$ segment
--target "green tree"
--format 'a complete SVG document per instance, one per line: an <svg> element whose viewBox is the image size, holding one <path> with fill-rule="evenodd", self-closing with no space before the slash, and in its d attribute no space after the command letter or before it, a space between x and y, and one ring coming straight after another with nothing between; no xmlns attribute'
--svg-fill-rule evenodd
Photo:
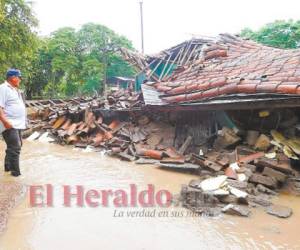
<svg viewBox="0 0 300 250"><path fill-rule="evenodd" d="M7 68L12 67L16 67L21 69L25 69L24 73L26 74L26 68L31 59L31 57L36 45L36 35L34 29L37 25L37 20L34 16L30 4L22 0L1 0L0 3L0 73L2 77L7 69Z"/></svg>
<svg viewBox="0 0 300 250"><path fill-rule="evenodd" d="M79 31L68 27L62 28L54 32L47 38L39 38L35 32L38 22L33 14L31 4L25 0L0 0L0 78L4 78L5 73L8 68L13 67L21 69L24 77L23 84L25 87L28 98L46 96L59 97L70 96L80 94L90 94L103 89L103 83L106 78L117 75L126 76L133 76L134 72L133 68L126 63L115 51L119 47L133 48L131 42L124 37L117 34L110 29L102 25L90 23L83 25Z"/></svg>
<svg viewBox="0 0 300 250"><path fill-rule="evenodd" d="M257 31L254 31L248 28L243 29L241 32L241 36L247 38L251 39L263 44L275 47L282 48L298 48L300 45L300 21L295 21L291 20L287 21L279 20L272 23L267 24Z"/></svg>
<svg viewBox="0 0 300 250"><path fill-rule="evenodd" d="M124 47L131 49L133 49L132 43L126 38L117 34L110 29L102 25L98 24L89 23L82 26L78 33L78 38L80 42L80 46L86 58L87 62L88 61L92 60L96 62L90 71L86 66L82 73L86 76L85 81L89 83L87 88L85 85L83 89L85 93L87 89L92 90L103 89L102 83L103 83L105 79L114 76L133 76L134 72L133 68L119 56L116 52L117 48ZM98 81L100 85L96 83Z"/></svg>
<svg viewBox="0 0 300 250"><path fill-rule="evenodd" d="M50 91L51 96L55 95L60 92L64 92L62 94L72 95L77 89L76 87L77 83L77 76L79 73L80 68L79 63L79 54L77 50L78 43L75 29L71 28L62 28L51 34L48 43L48 49L49 57L51 61L51 76L49 80L50 85L53 85Z"/></svg>
<svg viewBox="0 0 300 250"><path fill-rule="evenodd" d="M28 66L26 69L27 73L27 76L25 84L26 86L26 95L28 99L32 99L34 97L38 97L40 98L43 94L45 87L48 83L50 78L52 80L52 68L51 61L52 59L49 52L48 45L48 39L43 39L41 38L36 41L37 46L33 52L29 61Z"/></svg>
<svg viewBox="0 0 300 250"><path fill-rule="evenodd" d="M118 35L108 28L102 25L89 23L82 26L80 30L76 32L74 28L62 28L52 33L47 41L47 45L44 49L44 53L39 55L44 57L40 62L45 62L45 54L48 63L51 66L46 69L42 67L44 71L49 72L48 79L48 83L45 89L44 93L49 96L54 96L59 94L67 96L82 94L92 94L96 91L101 92L103 88L103 84L105 77L116 76L114 75L131 76L134 74L134 70L117 54L116 49L119 47L125 47L133 49L130 41L124 37Z"/></svg>

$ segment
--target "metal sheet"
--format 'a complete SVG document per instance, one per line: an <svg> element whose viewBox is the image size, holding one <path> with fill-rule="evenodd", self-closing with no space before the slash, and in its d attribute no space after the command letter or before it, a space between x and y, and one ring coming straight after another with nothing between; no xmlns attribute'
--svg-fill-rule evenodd
<svg viewBox="0 0 300 250"><path fill-rule="evenodd" d="M145 105L159 105L157 106L163 105L167 105L167 103L160 98L160 92L159 92L153 87L148 85L142 84L142 86L141 86L143 94Z"/></svg>

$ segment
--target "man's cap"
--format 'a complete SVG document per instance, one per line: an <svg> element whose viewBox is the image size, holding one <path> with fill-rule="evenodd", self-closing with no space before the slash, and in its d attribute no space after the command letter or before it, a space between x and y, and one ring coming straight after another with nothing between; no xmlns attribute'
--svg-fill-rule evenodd
<svg viewBox="0 0 300 250"><path fill-rule="evenodd" d="M22 75L21 76L21 71L17 69L9 69L6 74L7 79L9 77L13 77L13 76L17 77L21 77Z"/></svg>

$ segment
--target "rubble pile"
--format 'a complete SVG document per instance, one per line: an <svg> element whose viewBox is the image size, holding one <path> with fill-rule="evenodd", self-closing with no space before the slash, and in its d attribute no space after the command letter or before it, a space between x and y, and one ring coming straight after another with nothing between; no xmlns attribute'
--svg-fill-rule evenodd
<svg viewBox="0 0 300 250"><path fill-rule="evenodd" d="M134 92L128 89L128 90L121 89L117 91L113 91L108 94L106 102L105 102L103 107L107 109L114 110L133 110L136 108L140 108L144 105L143 104L141 93Z"/></svg>
<svg viewBox="0 0 300 250"><path fill-rule="evenodd" d="M200 177L182 188L181 196L184 206L197 212L211 215L215 215L222 212L244 216L249 216L253 207L264 207L267 213L281 217L288 217L293 213L290 209L272 204L272 198L283 190L300 196L300 175L297 169L300 155L300 137L298 137L298 120L296 112L278 111L259 111L245 123L242 119L249 118L248 114L242 116L237 112L233 114L222 112L189 113L177 111L167 112L155 112L149 109L133 109L141 104L138 94L125 97L120 91L104 100L104 105L110 105L109 109L99 108L99 103L94 100L83 105L46 108L39 113L39 120L34 120L33 124L39 124L39 130L29 136L27 140L54 141L61 144L73 145L80 148L105 151L109 155L118 157L123 160L132 161L138 164L154 164L161 168L177 171L187 171ZM288 113L289 119L283 119L274 124L274 115L283 116ZM235 115L241 119L236 119Z"/></svg>
<svg viewBox="0 0 300 250"><path fill-rule="evenodd" d="M106 98L97 96L93 97L84 97L68 99L65 100L61 99L37 100L26 101L26 105L29 115L32 120L40 118L45 121L50 116L57 115L61 115L65 114L69 112L74 112L80 109L84 109L88 107L95 109L99 108L103 109L112 110L121 110L128 109L141 108L143 105L141 94L130 90L121 89L116 91L112 91L108 93Z"/></svg>
<svg viewBox="0 0 300 250"><path fill-rule="evenodd" d="M282 218L286 218L292 215L292 210L286 207L273 204L271 199L282 191L300 195L300 176L299 171L300 139L298 136L297 119L291 118L295 121L283 130L281 125L287 122L285 120L277 125L281 132L273 129L269 133L263 133L253 130L244 131L234 128L223 127L214 141L211 149L206 150L206 153L192 154L193 163L200 165L199 171L200 175L200 179L191 181L188 185L184 185L181 192L181 196L184 206L196 212L211 215L226 213L243 216L250 216L252 207L263 207L267 213Z"/></svg>
<svg viewBox="0 0 300 250"><path fill-rule="evenodd" d="M60 121L52 128L58 129L61 121L62 123L65 118L68 118L72 122L76 123L82 120L84 112L88 109L94 111L100 109L104 111L115 110L139 110L143 105L141 98L141 94L128 90L120 89L120 90L108 93L107 98L102 97L86 98L75 98L68 100L60 100L27 101L26 103L30 124L29 129L23 134L26 137L36 131L47 128L51 128L47 125L54 125L55 121L60 118ZM68 127L66 123L64 128Z"/></svg>
<svg viewBox="0 0 300 250"><path fill-rule="evenodd" d="M73 145L80 148L90 148L96 150L105 150L108 154L119 157L123 159L131 161L138 160L137 163L141 164L146 163L153 163L163 159L167 162L167 157L172 158L174 162L180 162L184 163L184 158L175 151L172 147L174 139L174 128L162 121L156 120L150 120L150 118L140 112L122 113L118 113L111 111L106 112L87 108L84 110L79 109L77 112L68 112L44 122L40 130L33 133L26 139L30 141L35 140L52 142L56 142L65 145ZM142 160L138 158L146 158Z"/></svg>
<svg viewBox="0 0 300 250"><path fill-rule="evenodd" d="M172 147L174 143L174 128L162 120L164 115L155 115L155 118L149 118L153 116L150 111L146 116L145 111L141 111L142 103L138 94L133 94L127 91L121 90L110 94L105 101L92 100L88 102L64 105L58 105L41 109L32 115L30 117L31 128L25 132L25 136L29 141L38 140L44 142L54 142L65 145L73 145L80 148L87 148L97 150L105 150L108 154L132 161L144 157L146 158L137 162L140 164L154 162L149 159L160 160L175 155L176 160L183 163L184 159L180 154L181 160Z"/></svg>

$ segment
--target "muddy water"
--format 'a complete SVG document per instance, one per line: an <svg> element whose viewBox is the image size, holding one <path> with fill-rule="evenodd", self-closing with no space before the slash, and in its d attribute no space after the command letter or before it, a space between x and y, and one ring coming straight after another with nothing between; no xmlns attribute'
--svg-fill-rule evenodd
<svg viewBox="0 0 300 250"><path fill-rule="evenodd" d="M181 183L187 183L194 176L164 171L148 166L140 166L103 156L98 153L90 153L78 152L66 147L32 142L26 142L23 149L22 160L23 177L15 179L1 172L0 177L1 181L16 181L27 185L50 184L54 185L54 206L50 208L30 208L28 196L17 208L11 211L7 230L0 238L0 250L45 250L62 249L67 250L96 249L222 249L300 249L300 198L288 196L281 196L275 201L292 207L295 215L288 219L281 219L270 216L259 210L254 211L251 218L241 218L230 216L223 216L216 218L197 217L193 216L181 217L160 217L156 216L135 218L125 217L117 217L114 206L93 208L87 207L81 208L74 206L67 208L63 206L63 196L61 190L61 185L81 185L88 189L128 189L129 184L136 184L139 190L145 188L148 183L154 184L156 189L167 189L175 193L179 191ZM178 212L184 211L173 207L170 211ZM116 213L125 212L129 209L118 209ZM140 207L132 210L142 210ZM0 143L1 150L4 144ZM153 212L153 208L148 210Z"/></svg>

